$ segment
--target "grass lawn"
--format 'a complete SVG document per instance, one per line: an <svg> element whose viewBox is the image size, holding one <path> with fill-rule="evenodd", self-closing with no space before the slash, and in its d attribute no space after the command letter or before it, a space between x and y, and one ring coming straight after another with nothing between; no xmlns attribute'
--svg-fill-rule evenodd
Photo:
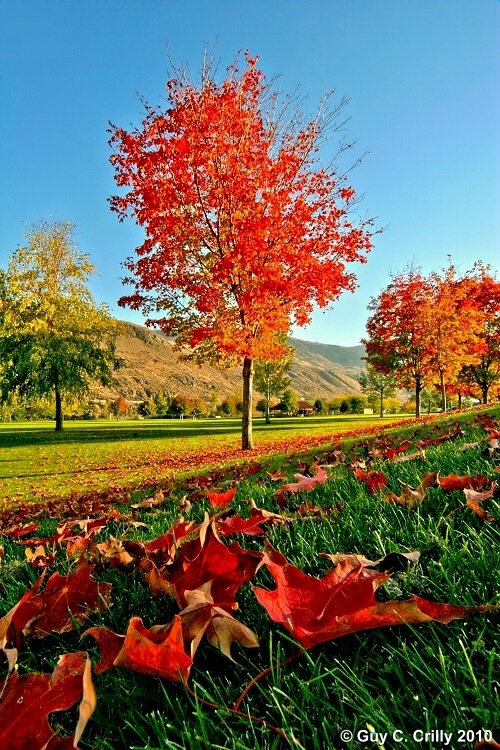
<svg viewBox="0 0 500 750"><path fill-rule="evenodd" d="M287 747L320 750L472 748L480 737L500 739L498 611L483 612L464 619L356 631L304 651L290 631L272 620L253 593L252 586L272 590L277 586L265 564L236 593L238 608L230 613L259 637L259 648L231 647L232 662L203 637L194 659L187 685L117 666L94 676L98 704L78 746L83 750L158 750L224 748L234 750L269 750ZM323 577L333 566L322 554L355 553L375 561L391 552L420 552L418 563L404 564L387 579L376 596L380 602L405 601L415 595L431 601L470 606L499 603L500 507L498 490L480 504L494 520L485 521L466 506L464 492L431 485L422 502L412 509L386 501L388 490L399 496L406 485L417 489L426 472L485 478L485 491L498 476L498 463L488 451L488 431L474 413L460 415L460 432L453 418L389 430L382 436L350 437L344 441L342 457L336 452L339 432L353 433L353 421L342 418L275 422L269 430L257 423L257 446L276 446L267 459L254 450L253 468L220 465L206 474L215 481L210 492L236 487L231 510L247 519L250 500L260 508L284 517L286 523L263 526L264 535L223 537L218 526L220 542L260 554L268 543L308 576ZM99 626L124 635L132 617L141 617L146 628L170 622L181 609L169 594L153 595L137 563L147 543L164 535L181 514L197 524L220 511L209 506L201 469L181 463L182 470L193 469L187 479L178 475L175 483L156 475L167 496L162 504L135 510L111 493L110 504L96 505L89 498L76 508L61 502L45 511L35 505L1 513L0 617L11 609L38 579L41 571L28 563L22 539L51 537L64 519L106 516L106 526L91 540L104 545L111 536L136 556L127 563L88 546L82 554L97 561L93 577L112 584L111 604L65 633L50 632L44 637L28 637L18 654L18 674L52 673L60 654L88 650L95 668L101 650L85 629ZM94 471L100 482L143 481L142 463L156 456L155 472L172 456L172 473L184 454L191 460L197 453L233 461L238 451L239 423L220 420L216 422L74 424L59 438L48 427L8 426L0 432L4 456L14 474L14 454L26 475L10 496L27 488L25 499L36 496L36 471L58 495L88 486L88 468L106 463L106 470ZM315 460L324 466L329 479L307 492L278 492L298 472L304 475ZM65 576L76 571L78 555L68 555L65 545L45 541L45 554L54 553L47 577L55 570ZM367 461L366 471L382 471L388 485L374 492L353 473L352 462ZM74 731L78 707L50 715L50 724L61 737ZM0 705L0 748L5 746L17 706L6 712L9 684ZM396 457L420 456L398 462L382 456L388 445L398 449L405 440L409 445ZM40 527L18 538L11 530L33 521ZM306 451L304 444L331 433L334 440ZM500 406L486 409L500 430ZM369 431L377 422L363 418L355 425ZM288 453L278 453L278 433L287 441ZM148 560L156 560L159 541L149 545ZM135 493L135 499L152 495L153 486ZM114 506L125 516L117 520L108 516ZM27 708L19 727L31 718ZM425 453L417 447L426 438ZM171 554L182 555L182 544ZM209 578L216 579L218 563ZM296 451L289 430L296 435Z"/></svg>
<svg viewBox="0 0 500 750"><path fill-rule="evenodd" d="M242 458L245 454L240 449L241 420L232 419L186 420L66 421L63 433L55 433L53 421L0 424L0 507L14 501L64 496L73 493L136 487L170 477L178 471L218 463L224 460ZM337 416L275 419L267 426L262 418L254 421L255 449L253 455L303 440L329 438L335 434L374 428L395 421L398 417Z"/></svg>

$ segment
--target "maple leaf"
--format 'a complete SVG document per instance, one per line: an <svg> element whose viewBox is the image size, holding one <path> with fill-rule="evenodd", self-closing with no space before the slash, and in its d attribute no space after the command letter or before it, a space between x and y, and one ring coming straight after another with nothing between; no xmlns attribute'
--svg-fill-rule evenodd
<svg viewBox="0 0 500 750"><path fill-rule="evenodd" d="M58 739L48 721L49 714L69 710L83 695L83 681L87 660L87 652L76 652L61 656L52 674L36 673L20 675L15 671L10 677L0 704L0 747L10 750L43 750L50 743ZM68 739L72 746L76 747L76 740ZM60 747L57 743L49 747Z"/></svg>
<svg viewBox="0 0 500 750"><path fill-rule="evenodd" d="M227 610L238 608L235 602L225 602L225 608L215 603L211 593L212 580L192 591L185 590L184 594L187 605L179 614L182 620L184 639L191 641L191 654L193 658L203 636L206 635L208 641L230 659L234 661L230 649L233 642L237 642L248 648L259 646L258 639L254 632L233 617Z"/></svg>
<svg viewBox="0 0 500 750"><path fill-rule="evenodd" d="M176 588L178 601L181 607L186 606L185 591L196 589L209 581L213 581L212 588L212 594L216 602L232 602L238 589L247 581L251 580L262 557L262 553L244 550L236 541L227 546L218 539L211 524L207 529L204 542L199 537L189 541L181 548L177 558L169 568L165 578Z"/></svg>
<svg viewBox="0 0 500 750"><path fill-rule="evenodd" d="M281 492L289 491L289 492L312 491L318 484L322 484L326 482L328 478L323 468L314 463L312 467L316 470L316 474L310 477L297 473L294 476L297 481L294 483L289 483L282 486L279 490Z"/></svg>
<svg viewBox="0 0 500 750"><path fill-rule="evenodd" d="M237 491L237 488L233 488L221 493L207 493L209 501L211 506L215 508L220 507L225 507L229 505L233 500Z"/></svg>
<svg viewBox="0 0 500 750"><path fill-rule="evenodd" d="M89 635L97 640L101 653L101 659L95 669L96 674L101 673L114 666L124 667L137 672L158 676L171 681L186 683L193 660L185 653L181 618L175 614L173 621L167 626L158 626L150 630L145 627L140 617L131 618L126 635L122 636L102 627L89 628L83 635Z"/></svg>
<svg viewBox="0 0 500 750"><path fill-rule="evenodd" d="M250 511L250 515L248 519L243 519L239 514L217 521L217 531L224 536L229 536L233 534L240 533L250 535L264 535L263 525L276 525L288 523L289 520L280 515L258 508L252 504Z"/></svg>
<svg viewBox="0 0 500 750"><path fill-rule="evenodd" d="M415 596L406 601L377 602L373 593L391 576L384 572L378 572L351 559L344 559L331 571L320 579L307 575L287 561L285 557L268 545L262 559L277 584L276 590L270 591L254 586L253 591L260 604L265 608L272 620L282 624L304 648L308 649L320 643L363 630L389 626L427 622L434 620L444 623L478 613L498 609L498 605L483 605L476 607L466 607L429 601Z"/></svg>
<svg viewBox="0 0 500 750"><path fill-rule="evenodd" d="M490 514L481 507L480 504L483 500L490 499L495 492L497 486L496 482L492 482L490 490L483 492L478 492L472 489L465 488L463 491L466 497L466 505L480 518L485 521L490 522L495 521L495 517Z"/></svg>
<svg viewBox="0 0 500 750"><path fill-rule="evenodd" d="M62 576L56 572L49 579L43 591L39 592L44 577L43 573L35 585L23 595L22 599L0 620L0 638L4 638L7 628L11 624L25 635L32 635L38 638L42 638L53 632L61 633L73 630L75 621L82 624L92 611L103 610L109 601L110 583L100 583L90 578L94 566L83 566L73 574Z"/></svg>
<svg viewBox="0 0 500 750"><path fill-rule="evenodd" d="M355 467L355 475L358 480L363 481L366 485L369 493L372 494L378 492L383 488L387 486L387 479L383 472L377 470L373 470L366 472L362 471L359 467Z"/></svg>
<svg viewBox="0 0 500 750"><path fill-rule="evenodd" d="M425 473L420 484L417 488L412 488L408 485L404 485L401 496L398 496L393 493L389 493L383 498L388 502L402 505L410 509L414 508L421 504L427 497L427 489L436 485L438 481L438 476L439 472L433 472L431 473Z"/></svg>
<svg viewBox="0 0 500 750"><path fill-rule="evenodd" d="M438 477L438 485L445 490L459 490L468 489L479 490L488 483L487 477L479 475L475 477L472 477L468 475L458 476L460 475L451 474L445 477Z"/></svg>

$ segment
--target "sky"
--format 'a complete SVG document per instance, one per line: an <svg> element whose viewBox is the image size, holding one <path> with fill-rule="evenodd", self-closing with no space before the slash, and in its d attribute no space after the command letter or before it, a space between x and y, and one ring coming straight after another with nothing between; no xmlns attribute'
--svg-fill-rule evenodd
<svg viewBox="0 0 500 750"><path fill-rule="evenodd" d="M142 243L143 233L130 219L122 224L109 209L107 198L117 192L109 159L108 122L127 128L140 124L144 110L140 97L153 105L166 104L165 84L170 75L170 60L198 72L205 48L213 49L222 74L242 50L259 56L259 65L269 80L279 74L279 87L287 94L298 88L312 117L324 93L335 89L334 101L348 97L346 136L356 141L353 156L364 158L351 175L351 183L364 198L359 207L360 215L374 217L384 232L376 236L367 264L351 266L359 281L355 293L345 293L330 310L315 312L311 325L292 331L300 339L347 346L356 345L365 334L368 302L388 284L391 275L414 263L426 273L446 267L449 255L460 272L466 272L477 259L500 269L498 238L498 129L499 0L192 0L0 0L0 73L2 100L0 123L1 198L0 203L0 267L5 268L12 252L21 244L30 227L41 222L71 221L76 225L75 238L80 251L88 253L98 272L88 284L97 302L106 302L115 317L143 324L143 315L117 306L117 299L128 291L120 281L125 272L121 264ZM328 146L321 156L328 161Z"/></svg>

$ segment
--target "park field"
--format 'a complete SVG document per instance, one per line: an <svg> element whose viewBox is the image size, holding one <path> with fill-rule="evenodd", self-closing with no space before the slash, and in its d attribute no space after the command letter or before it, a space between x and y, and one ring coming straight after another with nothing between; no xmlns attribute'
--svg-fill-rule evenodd
<svg viewBox="0 0 500 750"><path fill-rule="evenodd" d="M0 424L0 507L21 501L39 500L91 492L130 491L166 480L181 472L212 467L230 461L241 461L278 451L298 450L350 435L368 433L385 428L396 421L404 421L393 415L383 419L373 416L337 416L275 419L267 426L262 418L254 421L255 450L242 452L240 448L241 422L236 419L174 420L72 421L66 422L62 433L55 433L53 421Z"/></svg>

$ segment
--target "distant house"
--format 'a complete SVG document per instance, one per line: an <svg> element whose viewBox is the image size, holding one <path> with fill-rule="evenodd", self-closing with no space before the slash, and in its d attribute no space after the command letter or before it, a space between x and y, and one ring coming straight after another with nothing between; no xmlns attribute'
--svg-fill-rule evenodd
<svg viewBox="0 0 500 750"><path fill-rule="evenodd" d="M315 407L307 402L302 400L298 402L298 409L297 414L304 416L308 416L315 413Z"/></svg>

